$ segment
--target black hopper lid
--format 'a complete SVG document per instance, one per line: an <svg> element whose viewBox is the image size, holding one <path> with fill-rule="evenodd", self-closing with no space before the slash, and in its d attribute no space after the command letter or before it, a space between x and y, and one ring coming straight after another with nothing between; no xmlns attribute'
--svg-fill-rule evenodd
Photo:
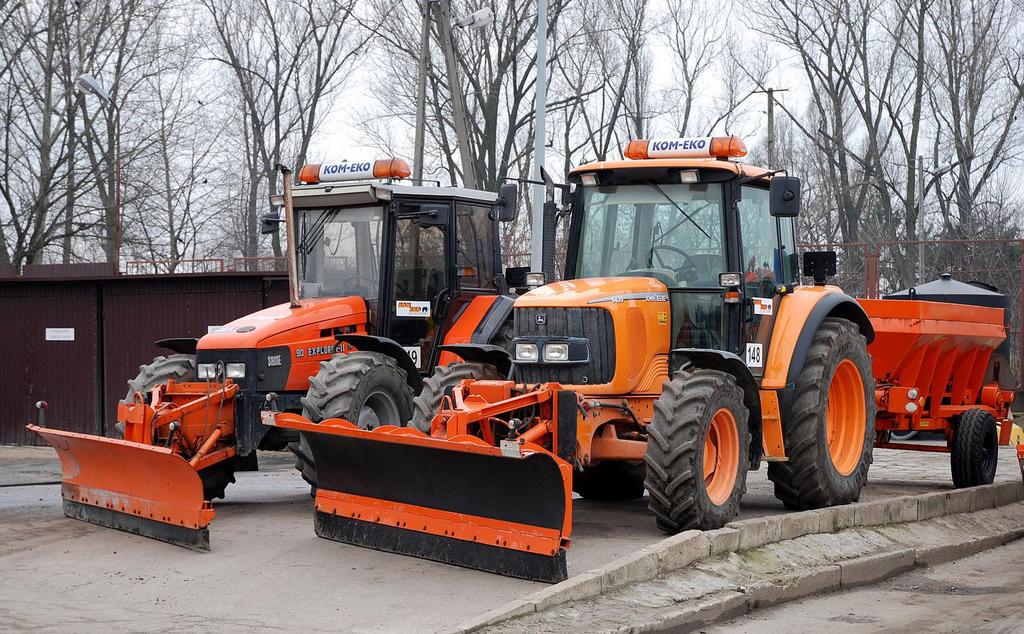
<svg viewBox="0 0 1024 634"><path fill-rule="evenodd" d="M978 282L966 283L954 280L950 273L942 273L940 279L889 294L884 296L885 299L914 299L928 301L939 301L952 303L1001 308L1009 308L1008 298L1004 295L994 291L990 285Z"/></svg>

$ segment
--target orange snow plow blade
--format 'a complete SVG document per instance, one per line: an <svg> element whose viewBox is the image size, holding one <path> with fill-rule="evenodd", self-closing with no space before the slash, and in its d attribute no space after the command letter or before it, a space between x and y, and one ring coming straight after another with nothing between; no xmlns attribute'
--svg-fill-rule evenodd
<svg viewBox="0 0 1024 634"><path fill-rule="evenodd" d="M197 470L170 448L46 428L30 424L27 428L42 436L56 449L62 465L62 493L64 514L69 517L199 550L209 550L209 524L215 515L211 504L203 500L203 485Z"/></svg>
<svg viewBox="0 0 1024 634"><path fill-rule="evenodd" d="M317 425L296 414L266 412L263 423L300 431L308 442L317 468L318 486L315 507L316 535L337 541L538 581L557 582L567 578L565 551L571 530L571 465L535 444L519 443L496 447L475 436L463 435L448 439L428 436L415 429L386 426L368 432L347 421L334 418Z"/></svg>

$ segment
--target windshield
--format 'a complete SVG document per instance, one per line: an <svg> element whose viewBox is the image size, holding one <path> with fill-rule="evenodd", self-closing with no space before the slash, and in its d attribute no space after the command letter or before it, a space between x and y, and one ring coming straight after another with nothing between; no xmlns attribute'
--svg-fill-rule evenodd
<svg viewBox="0 0 1024 634"><path fill-rule="evenodd" d="M653 277L672 287L718 287L718 273L725 271L722 218L722 184L665 184L641 183L583 188L583 213L577 271L578 277L596 277L626 275Z"/></svg>
<svg viewBox="0 0 1024 634"><path fill-rule="evenodd" d="M368 300L375 300L379 292L380 245L384 214L383 206L376 206L298 210L299 228L299 241L297 253L300 264L301 296L306 298L321 297L360 296Z"/></svg>

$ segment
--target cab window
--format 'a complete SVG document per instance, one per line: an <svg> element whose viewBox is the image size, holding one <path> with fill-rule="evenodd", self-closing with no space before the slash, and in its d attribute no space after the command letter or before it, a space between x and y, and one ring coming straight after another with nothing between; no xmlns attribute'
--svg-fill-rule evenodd
<svg viewBox="0 0 1024 634"><path fill-rule="evenodd" d="M467 289L496 290L495 253L493 237L496 233L493 228L494 221L490 217L490 207L459 203L456 205L457 223L457 266L460 270L460 286Z"/></svg>

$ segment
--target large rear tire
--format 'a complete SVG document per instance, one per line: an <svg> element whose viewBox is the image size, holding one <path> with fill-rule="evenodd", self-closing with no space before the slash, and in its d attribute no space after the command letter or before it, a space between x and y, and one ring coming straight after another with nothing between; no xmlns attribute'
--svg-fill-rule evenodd
<svg viewBox="0 0 1024 634"><path fill-rule="evenodd" d="M405 425L411 416L413 392L407 381L406 372L398 366L394 358L375 352L356 351L348 354L336 354L331 359L321 362L319 372L308 380L310 384L306 396L302 398L303 416L316 423L332 418L340 418L353 422L362 428L371 430L384 425ZM316 487L316 468L305 439L300 434L300 440L291 447L297 458L296 467L311 486Z"/></svg>
<svg viewBox="0 0 1024 634"><path fill-rule="evenodd" d="M993 483L997 467L998 453L998 440L995 417L989 412L979 409L971 409L960 415L954 431L951 455L951 468L954 487L961 488L989 484Z"/></svg>
<svg viewBox="0 0 1024 634"><path fill-rule="evenodd" d="M648 429L649 438L645 462L647 467L645 484L650 497L649 508L655 514L658 527L670 533L691 529L718 529L736 517L744 490L749 461L750 435L748 429L748 411L743 402L743 392L730 374L710 369L680 370L664 385L662 395L654 402L654 414Z"/></svg>
<svg viewBox="0 0 1024 634"><path fill-rule="evenodd" d="M605 461L573 473L573 491L579 494L583 499L610 501L630 500L643 497L645 489L646 468L643 462L613 461Z"/></svg>
<svg viewBox="0 0 1024 634"><path fill-rule="evenodd" d="M430 433L431 422L440 409L443 396L451 396L452 390L464 379L480 380L497 379L501 378L495 368L489 364L477 363L458 362L445 366L436 367L430 376L424 379L421 391L413 400L413 410L409 425L426 434Z"/></svg>
<svg viewBox="0 0 1024 634"><path fill-rule="evenodd" d="M811 343L805 363L795 383L793 402L789 420L783 422L784 440L788 462L769 462L768 477L774 483L775 495L787 508L810 509L850 503L858 500L865 484L872 457L876 410L871 362L865 340L854 323L844 319L828 318L820 326Z"/></svg>

